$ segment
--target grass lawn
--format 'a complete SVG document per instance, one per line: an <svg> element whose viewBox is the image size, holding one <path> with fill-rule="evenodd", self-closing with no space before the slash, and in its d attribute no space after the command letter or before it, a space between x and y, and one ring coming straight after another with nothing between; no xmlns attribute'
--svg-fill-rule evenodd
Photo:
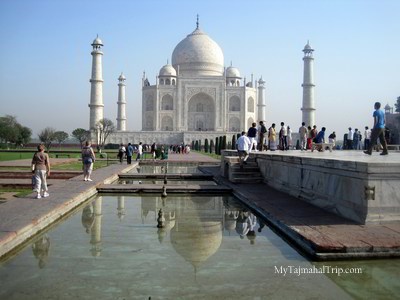
<svg viewBox="0 0 400 300"><path fill-rule="evenodd" d="M16 197L24 197L32 193L32 189L28 188L20 188L16 189L10 188L0 188L0 200L4 200L3 194L6 193L11 192L16 193L15 196Z"/></svg>
<svg viewBox="0 0 400 300"><path fill-rule="evenodd" d="M191 151L201 154L214 158L219 160L221 159L221 155L218 155L213 152L214 153L205 152L201 151L191 150Z"/></svg>

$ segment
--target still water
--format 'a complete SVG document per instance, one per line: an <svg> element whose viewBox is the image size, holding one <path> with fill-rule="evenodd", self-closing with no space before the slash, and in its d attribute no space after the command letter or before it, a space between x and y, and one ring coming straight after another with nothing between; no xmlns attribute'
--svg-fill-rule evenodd
<svg viewBox="0 0 400 300"><path fill-rule="evenodd" d="M0 264L0 299L151 299L223 299L367 299L386 299L395 298L400 288L398 280L399 261L310 263L231 196L178 196L170 195L165 199L150 195L130 195L120 196L98 196L79 209L65 221L37 237L16 256ZM157 229L157 217L161 207L165 221L165 228ZM352 274L332 274L333 267L352 270ZM323 269L329 269L330 273L317 273ZM361 269L361 273L353 271Z"/></svg>
<svg viewBox="0 0 400 300"><path fill-rule="evenodd" d="M217 184L216 182L209 180L194 180L168 179L168 186L181 185L212 185L216 186ZM148 179L142 178L144 179L118 179L116 183L119 184L164 184L164 180L162 179Z"/></svg>
<svg viewBox="0 0 400 300"><path fill-rule="evenodd" d="M190 165L186 164L184 165L176 163L173 164L169 163L164 165L139 165L138 167L134 168L130 171L127 173L152 174L180 174L185 173L183 174L203 173L199 170L197 165Z"/></svg>

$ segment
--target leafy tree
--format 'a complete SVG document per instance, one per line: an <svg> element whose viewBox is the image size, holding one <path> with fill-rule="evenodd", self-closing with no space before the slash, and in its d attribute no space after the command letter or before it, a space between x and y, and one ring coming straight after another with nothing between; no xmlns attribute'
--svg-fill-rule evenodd
<svg viewBox="0 0 400 300"><path fill-rule="evenodd" d="M213 149L215 148L214 144L214 140L212 138L210 142L209 153L213 153Z"/></svg>
<svg viewBox="0 0 400 300"><path fill-rule="evenodd" d="M195 142L195 146L194 148L197 152L199 149L199 141L197 140Z"/></svg>
<svg viewBox="0 0 400 300"><path fill-rule="evenodd" d="M96 127L92 129L96 137L97 142L97 146L100 153L103 148L109 135L115 132L116 130L115 126L112 121L106 118L103 118L97 122Z"/></svg>
<svg viewBox="0 0 400 300"><path fill-rule="evenodd" d="M397 102L395 104L395 109L396 107L395 112L400 112L400 96L398 97L397 98Z"/></svg>
<svg viewBox="0 0 400 300"><path fill-rule="evenodd" d="M58 143L59 147L61 147L61 143L63 143L67 138L68 140L69 134L63 131L56 131L54 134L54 138Z"/></svg>
<svg viewBox="0 0 400 300"><path fill-rule="evenodd" d="M17 120L15 116L7 115L0 118L0 140L6 143L10 143L16 145L22 145L29 142L31 138L32 130L20 124Z"/></svg>
<svg viewBox="0 0 400 300"><path fill-rule="evenodd" d="M18 136L17 141L16 141L18 145L23 145L29 143L31 139L32 134L32 130L29 128L18 124L18 129L19 133Z"/></svg>
<svg viewBox="0 0 400 300"><path fill-rule="evenodd" d="M219 137L216 137L215 140L215 154L217 154L218 156L219 146Z"/></svg>
<svg viewBox="0 0 400 300"><path fill-rule="evenodd" d="M38 135L39 139L45 146L49 153L52 143L56 140L55 135L56 130L50 127L47 127L41 131Z"/></svg>
<svg viewBox="0 0 400 300"><path fill-rule="evenodd" d="M78 128L73 131L72 130L72 135L75 139L79 141L81 149L83 148L83 146L84 142L90 139L90 131L87 130L82 128Z"/></svg>

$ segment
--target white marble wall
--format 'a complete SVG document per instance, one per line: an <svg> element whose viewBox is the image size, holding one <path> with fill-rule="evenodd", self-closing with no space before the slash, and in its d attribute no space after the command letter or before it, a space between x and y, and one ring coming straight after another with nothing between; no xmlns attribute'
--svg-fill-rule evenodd
<svg viewBox="0 0 400 300"><path fill-rule="evenodd" d="M299 155L289 155L269 154L266 152L250 155L255 156L265 182L272 187L336 214L360 223L400 220L400 167L400 163L382 163L374 161L368 162L360 160L341 160L337 158L306 157Z"/></svg>

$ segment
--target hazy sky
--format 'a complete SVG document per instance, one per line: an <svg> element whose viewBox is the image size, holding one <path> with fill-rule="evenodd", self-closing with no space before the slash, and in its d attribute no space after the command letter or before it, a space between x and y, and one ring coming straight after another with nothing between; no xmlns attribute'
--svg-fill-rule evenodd
<svg viewBox="0 0 400 300"><path fill-rule="evenodd" d="M176 45L196 28L196 14L200 14L200 28L219 44L224 53L226 67L233 63L248 81L252 73L257 81L261 75L266 82L265 96L267 125L284 121L297 131L301 121L303 62L303 49L308 39L314 50L314 71L316 111L316 123L319 128L326 126L328 134L335 129L341 139L348 126L361 128L372 123L373 102L378 101L393 106L400 93L400 0L358 1L353 0L307 1L279 1L191 0L147 1L31 0L0 0L0 117L8 114L16 116L18 121L33 130L33 137L47 126L70 133L76 128L89 128L89 110L92 42L98 33L103 42L104 115L116 124L118 88L118 77L122 71L126 77L127 130L141 130L141 80L144 70L152 85L161 67L169 60Z"/></svg>

